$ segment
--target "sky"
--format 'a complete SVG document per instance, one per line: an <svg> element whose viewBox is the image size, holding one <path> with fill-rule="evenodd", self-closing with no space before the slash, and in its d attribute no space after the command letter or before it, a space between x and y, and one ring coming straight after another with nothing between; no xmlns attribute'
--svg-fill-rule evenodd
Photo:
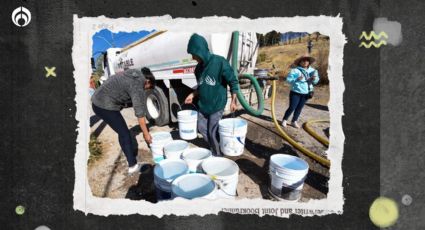
<svg viewBox="0 0 425 230"><path fill-rule="evenodd" d="M107 29L103 29L95 34L92 39L93 39L93 45L92 49L93 53L92 56L96 60L98 56L109 48L114 47L121 48L126 46L137 40L138 40L151 33L155 31L147 31L143 30L138 32L130 32L132 33L124 32L113 33Z"/></svg>
<svg viewBox="0 0 425 230"><path fill-rule="evenodd" d="M155 30L150 31L142 30L138 32L123 32L113 33L107 29L103 29L95 34L92 39L93 39L93 45L92 49L93 53L92 56L96 60L100 53L105 51L109 48L114 47L121 48L127 46L133 42L138 40L151 33ZM306 33L289 32L281 34L281 40L291 39L308 34Z"/></svg>
<svg viewBox="0 0 425 230"><path fill-rule="evenodd" d="M281 40L284 41L290 40L293 39L300 37L302 37L308 34L309 33L303 32L285 32L287 33L282 33L281 36Z"/></svg>

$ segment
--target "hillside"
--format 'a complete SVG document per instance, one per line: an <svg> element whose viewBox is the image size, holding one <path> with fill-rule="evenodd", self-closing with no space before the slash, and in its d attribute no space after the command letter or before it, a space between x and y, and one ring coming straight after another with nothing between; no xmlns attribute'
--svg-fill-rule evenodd
<svg viewBox="0 0 425 230"><path fill-rule="evenodd" d="M282 78L286 77L294 60L299 56L307 53L307 42L309 38L308 36L293 39L288 42L273 46L268 46L260 47L256 67L261 68L271 69L273 64L274 64L277 70L277 75ZM315 33L311 35L313 47L311 55L317 60L313 65L313 67L318 69L321 80L320 84L328 84L328 78L327 74L329 51L329 37Z"/></svg>

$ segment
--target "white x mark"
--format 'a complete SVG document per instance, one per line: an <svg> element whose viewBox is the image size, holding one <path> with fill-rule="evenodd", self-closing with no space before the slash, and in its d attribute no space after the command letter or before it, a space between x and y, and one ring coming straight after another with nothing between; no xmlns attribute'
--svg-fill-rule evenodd
<svg viewBox="0 0 425 230"><path fill-rule="evenodd" d="M55 71L56 67L51 67L51 68L44 66L46 67L44 67L47 72L46 74L46 78L48 78L50 76L56 77L56 75Z"/></svg>

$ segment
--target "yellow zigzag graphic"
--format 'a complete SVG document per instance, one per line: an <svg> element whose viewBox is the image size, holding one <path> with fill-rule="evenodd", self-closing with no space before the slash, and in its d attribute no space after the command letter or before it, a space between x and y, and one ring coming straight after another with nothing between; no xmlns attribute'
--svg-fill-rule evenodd
<svg viewBox="0 0 425 230"><path fill-rule="evenodd" d="M366 42L360 42L362 43L358 46L360 47L364 46L365 48L369 48L373 45L376 48L378 48L383 45L387 45L386 41L382 40L384 41L380 41L378 44L373 41L368 44L364 43Z"/></svg>
<svg viewBox="0 0 425 230"><path fill-rule="evenodd" d="M386 37L384 38L388 39L388 35L383 31L378 34L378 36L373 30L368 36L367 34L364 30L359 38L360 41L363 37L364 38L367 40L371 40L372 36L375 40L382 38L380 37Z"/></svg>

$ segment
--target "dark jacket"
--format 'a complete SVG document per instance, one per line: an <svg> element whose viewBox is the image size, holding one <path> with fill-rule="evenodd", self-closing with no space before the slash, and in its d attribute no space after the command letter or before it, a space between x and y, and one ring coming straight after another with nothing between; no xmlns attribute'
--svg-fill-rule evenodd
<svg viewBox="0 0 425 230"><path fill-rule="evenodd" d="M210 53L207 42L203 37L197 34L193 34L190 39L188 45L187 52L193 55L195 55L201 58L202 62L197 65L195 69L195 75L197 79L198 85L199 100L198 103L199 110L204 114L209 115L224 109L227 101L227 85L229 85L232 93L238 92L239 88L239 83L230 64L224 57L216 55Z"/></svg>
<svg viewBox="0 0 425 230"><path fill-rule="evenodd" d="M141 71L132 69L130 69L118 74L110 76L94 93L91 99L93 104L100 108L113 111L118 111L122 109L125 103L132 102L136 117L140 118L146 116L146 102L144 85L145 81L145 78Z"/></svg>

